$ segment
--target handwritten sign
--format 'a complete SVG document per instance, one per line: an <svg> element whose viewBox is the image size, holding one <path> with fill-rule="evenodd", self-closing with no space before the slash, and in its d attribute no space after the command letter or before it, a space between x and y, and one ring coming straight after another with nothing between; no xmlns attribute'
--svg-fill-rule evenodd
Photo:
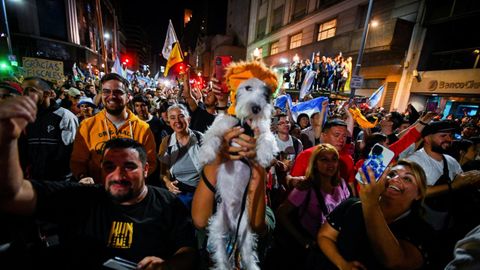
<svg viewBox="0 0 480 270"><path fill-rule="evenodd" d="M23 68L25 71L24 77L28 77L33 76L40 77L46 80L51 81L58 81L64 79L64 69L62 61L58 61L48 60L36 58L27 57L23 57Z"/></svg>

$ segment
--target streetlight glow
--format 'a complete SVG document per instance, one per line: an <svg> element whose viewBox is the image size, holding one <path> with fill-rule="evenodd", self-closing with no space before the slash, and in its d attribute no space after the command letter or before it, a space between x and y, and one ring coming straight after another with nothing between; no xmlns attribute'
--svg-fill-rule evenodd
<svg viewBox="0 0 480 270"><path fill-rule="evenodd" d="M377 27L379 24L380 23L376 20L372 20L371 22L371 26L373 27Z"/></svg>
<svg viewBox="0 0 480 270"><path fill-rule="evenodd" d="M106 39L110 39L110 34L108 33L104 33L104 38Z"/></svg>
<svg viewBox="0 0 480 270"><path fill-rule="evenodd" d="M257 58L260 56L260 51L258 47L254 49L253 54L254 57Z"/></svg>
<svg viewBox="0 0 480 270"><path fill-rule="evenodd" d="M299 54L295 54L293 58L294 63L295 62L298 62L300 59L298 55Z"/></svg>

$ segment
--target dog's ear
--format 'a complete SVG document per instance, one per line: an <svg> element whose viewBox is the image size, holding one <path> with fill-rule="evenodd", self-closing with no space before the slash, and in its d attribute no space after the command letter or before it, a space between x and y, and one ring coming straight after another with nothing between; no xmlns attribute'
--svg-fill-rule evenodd
<svg viewBox="0 0 480 270"><path fill-rule="evenodd" d="M267 103L270 103L270 99L271 95L270 96L271 91L267 86L263 86L263 91L265 99Z"/></svg>

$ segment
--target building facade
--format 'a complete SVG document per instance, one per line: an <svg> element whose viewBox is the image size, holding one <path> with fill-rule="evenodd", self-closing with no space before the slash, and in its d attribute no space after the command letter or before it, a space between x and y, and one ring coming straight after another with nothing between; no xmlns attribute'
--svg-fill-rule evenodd
<svg viewBox="0 0 480 270"><path fill-rule="evenodd" d="M465 114L472 116L478 115L480 110L480 71L479 67L480 49L480 30L476 27L480 13L480 2L464 0L450 1L429 1L422 1L421 11L422 15L414 30L416 34L412 37L411 46L407 60L411 65L405 68L401 84L402 91L398 91L395 101L399 109L411 102L416 108L439 111L445 118L450 114L460 118Z"/></svg>
<svg viewBox="0 0 480 270"><path fill-rule="evenodd" d="M37 62L47 61L55 61L63 66L62 74L72 74L72 67L75 62L84 72L88 72L90 66L93 73L105 72L105 61L109 67L113 62L118 46L118 22L115 8L110 1L86 0L46 1L25 0L18 2L6 2L6 8L13 51L12 54L16 56L21 67L25 56L30 59L38 59ZM7 53L4 48L3 53Z"/></svg>
<svg viewBox="0 0 480 270"><path fill-rule="evenodd" d="M285 67L291 65L293 57L297 55L302 59L311 59L314 53L333 58L341 52L344 57L352 56L355 65L361 41L367 10L368 0L361 0L251 0L251 7L248 39L247 56L251 55L256 48L260 49L264 63L273 67ZM376 20L377 26L370 25L366 42L360 75L364 77L364 82L361 89L357 89L356 94L368 96L379 87L385 83L386 87L381 104L387 109L393 109L392 104L395 92L398 88L402 73L402 69L417 16L420 2L415 0L375 0L370 21Z"/></svg>

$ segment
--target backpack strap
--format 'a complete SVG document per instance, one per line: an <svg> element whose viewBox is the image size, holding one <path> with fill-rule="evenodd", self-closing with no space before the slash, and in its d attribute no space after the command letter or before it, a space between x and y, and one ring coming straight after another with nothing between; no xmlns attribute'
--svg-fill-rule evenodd
<svg viewBox="0 0 480 270"><path fill-rule="evenodd" d="M291 137L293 142L293 146L295 151L295 155L296 157L299 153L298 154L299 146L299 140L296 138L292 136Z"/></svg>
<svg viewBox="0 0 480 270"><path fill-rule="evenodd" d="M202 135L204 135L200 132L195 130L191 130L194 134L196 138L199 145L200 147L202 144Z"/></svg>

